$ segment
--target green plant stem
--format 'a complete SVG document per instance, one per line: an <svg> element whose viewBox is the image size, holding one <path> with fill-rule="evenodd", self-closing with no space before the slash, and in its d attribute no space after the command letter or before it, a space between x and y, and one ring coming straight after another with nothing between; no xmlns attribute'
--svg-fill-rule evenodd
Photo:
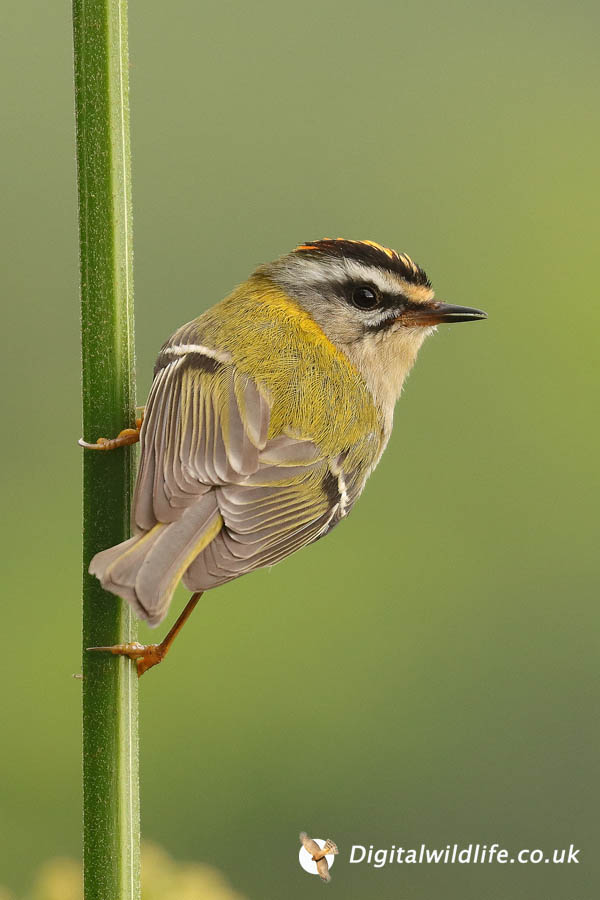
<svg viewBox="0 0 600 900"><path fill-rule="evenodd" d="M135 420L134 355L128 81L127 0L73 0L75 85L80 242L83 399L83 432L86 440L95 441L99 436L112 437ZM103 590L87 571L92 555L129 537L130 503L135 457L131 447L109 452L82 451L84 472L83 547L83 720L84 858L84 890L86 900L139 900L139 820L137 682L135 663L124 657L85 652L87 647L125 642L136 639L129 605Z"/></svg>

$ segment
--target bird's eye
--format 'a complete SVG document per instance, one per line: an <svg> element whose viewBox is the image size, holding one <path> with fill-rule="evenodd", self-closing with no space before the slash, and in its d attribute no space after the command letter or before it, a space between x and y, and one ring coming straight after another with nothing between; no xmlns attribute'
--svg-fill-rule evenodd
<svg viewBox="0 0 600 900"><path fill-rule="evenodd" d="M367 285L360 285L353 288L351 297L353 305L359 309L364 310L371 310L378 306L380 299L378 292L373 288Z"/></svg>

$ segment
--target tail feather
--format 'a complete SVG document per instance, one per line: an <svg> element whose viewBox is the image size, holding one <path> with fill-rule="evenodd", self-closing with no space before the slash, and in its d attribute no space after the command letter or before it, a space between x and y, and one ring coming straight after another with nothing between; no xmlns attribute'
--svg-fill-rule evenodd
<svg viewBox="0 0 600 900"><path fill-rule="evenodd" d="M135 582L138 571L144 560L146 554L158 538L164 525L158 524L150 531L139 534L119 544L98 553L93 558L89 567L89 573L96 576L100 581L104 589L123 598L129 602L138 616L144 619L148 619L148 613L137 594L135 588Z"/></svg>
<svg viewBox="0 0 600 900"><path fill-rule="evenodd" d="M89 572L99 578L103 588L127 600L141 618L146 619L151 626L158 625L166 615L174 591L181 577L192 561L217 535L223 524L212 491L186 509L178 520L171 523L159 523L147 532L143 532L116 546L96 554L92 560Z"/></svg>

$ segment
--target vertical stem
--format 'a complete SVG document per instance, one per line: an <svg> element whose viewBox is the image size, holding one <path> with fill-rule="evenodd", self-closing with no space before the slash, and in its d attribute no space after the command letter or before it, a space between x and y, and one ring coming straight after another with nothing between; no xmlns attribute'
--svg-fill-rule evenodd
<svg viewBox="0 0 600 900"><path fill-rule="evenodd" d="M135 420L135 404L128 81L127 0L73 0L76 118L80 241L83 403L83 430L86 440L113 435ZM135 663L126 658L85 652L87 647L134 640L134 626L128 604L102 590L97 580L87 574L92 555L129 537L130 497L136 457L131 447L110 452L84 452L83 565L83 779L84 796L84 883L86 900L139 900L139 823L137 681Z"/></svg>

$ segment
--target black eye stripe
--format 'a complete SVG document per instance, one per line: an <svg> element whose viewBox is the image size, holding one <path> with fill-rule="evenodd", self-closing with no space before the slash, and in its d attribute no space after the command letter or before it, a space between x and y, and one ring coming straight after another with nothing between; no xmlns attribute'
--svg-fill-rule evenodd
<svg viewBox="0 0 600 900"><path fill-rule="evenodd" d="M358 281L354 279L349 279L331 284L332 290L351 307L362 314L364 331L376 332L383 331L392 325L397 318L406 312L422 309L424 303L409 299L405 294L389 291L384 291L371 281Z"/></svg>
<svg viewBox="0 0 600 900"><path fill-rule="evenodd" d="M406 312L422 309L422 304L408 299L400 295L394 295L388 294L382 296L382 303L377 309L379 316L377 321L369 323L368 320L364 322L363 326L366 331L375 332L383 331L394 323L397 317Z"/></svg>
<svg viewBox="0 0 600 900"><path fill-rule="evenodd" d="M344 298L354 307L366 313L370 311L393 311L399 314L406 309L418 308L420 304L411 301L402 294L381 291L376 285L366 282L359 283L352 281L343 285ZM377 299L372 301L364 292L370 291L372 296Z"/></svg>

